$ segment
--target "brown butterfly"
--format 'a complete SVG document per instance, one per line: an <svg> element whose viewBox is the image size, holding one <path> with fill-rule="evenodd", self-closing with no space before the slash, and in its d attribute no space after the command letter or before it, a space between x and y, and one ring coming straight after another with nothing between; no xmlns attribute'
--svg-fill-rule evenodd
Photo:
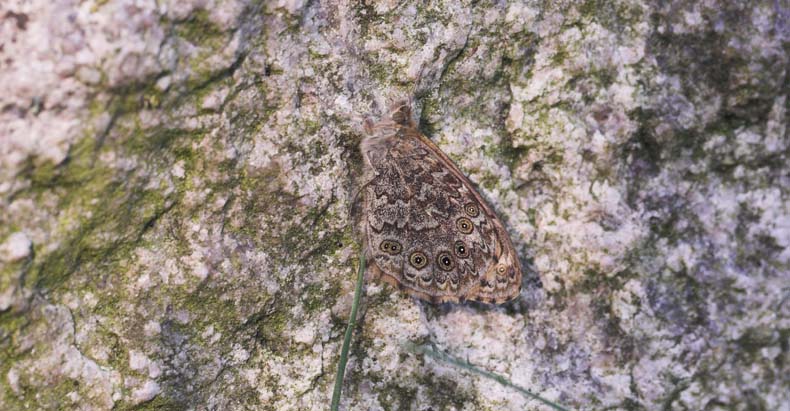
<svg viewBox="0 0 790 411"><path fill-rule="evenodd" d="M436 303L470 300L499 304L515 298L521 291L522 270L517 254L501 222L463 174L437 146L417 130L407 103L400 102L391 108L389 117L377 123L365 122L366 136L359 145L364 161L364 184L361 189L361 205L357 228L364 245L370 273L420 299Z"/></svg>

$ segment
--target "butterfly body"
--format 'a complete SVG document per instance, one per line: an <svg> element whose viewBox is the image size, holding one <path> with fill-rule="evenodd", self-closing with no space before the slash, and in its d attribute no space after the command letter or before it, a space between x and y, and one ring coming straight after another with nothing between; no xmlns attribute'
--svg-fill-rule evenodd
<svg viewBox="0 0 790 411"><path fill-rule="evenodd" d="M361 213L358 224L372 273L376 276L420 299L437 303L469 300L499 304L514 298L520 293L522 272L516 252L501 222L463 174L437 146L418 131L411 118L408 105L396 105L389 119L366 124L367 136L360 145L364 161L365 183L361 192Z"/></svg>

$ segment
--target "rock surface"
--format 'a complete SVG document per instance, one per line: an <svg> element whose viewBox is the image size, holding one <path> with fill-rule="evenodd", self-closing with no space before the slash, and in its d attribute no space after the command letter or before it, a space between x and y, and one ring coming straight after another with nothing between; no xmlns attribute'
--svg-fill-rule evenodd
<svg viewBox="0 0 790 411"><path fill-rule="evenodd" d="M188 0L11 0L0 3L0 404L2 409L85 409L303 410L326 409L351 300L357 252L348 219L362 120L397 98L412 98L421 128L466 172L501 215L530 270L521 298L507 306L421 304L384 285L368 284L344 387L343 410L518 410L544 407L496 383L403 348L406 342L431 344L574 409L790 410L790 179L788 122L790 11L784 2L544 2L395 2Z"/></svg>

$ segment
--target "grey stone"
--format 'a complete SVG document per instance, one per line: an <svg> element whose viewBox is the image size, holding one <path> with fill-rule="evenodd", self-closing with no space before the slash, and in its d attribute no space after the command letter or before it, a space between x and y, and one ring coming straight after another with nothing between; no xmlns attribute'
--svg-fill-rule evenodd
<svg viewBox="0 0 790 411"><path fill-rule="evenodd" d="M790 372L790 185L787 70L790 9L781 2L462 2L152 1L11 0L0 4L0 346L0 409L219 409L302 410L327 408L350 305L358 251L349 222L363 118L380 115L389 101L409 97L421 128L465 171L503 218L529 271L522 297L507 306L421 304L382 284L368 282L344 386L343 410L518 410L544 407L499 384L404 348L404 343L430 344L573 409L789 410Z"/></svg>

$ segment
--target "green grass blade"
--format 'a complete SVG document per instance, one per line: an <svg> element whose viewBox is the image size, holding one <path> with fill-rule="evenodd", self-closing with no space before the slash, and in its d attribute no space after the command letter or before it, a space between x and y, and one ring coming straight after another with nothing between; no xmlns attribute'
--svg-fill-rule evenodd
<svg viewBox="0 0 790 411"><path fill-rule="evenodd" d="M359 267L354 296L349 321L346 329L336 376L335 384L331 404L331 411L337 411L339 406L340 399L345 371L351 340L356 323L357 312L362 293L363 283L363 277L366 264L364 250L360 255Z"/></svg>
<svg viewBox="0 0 790 411"><path fill-rule="evenodd" d="M435 359L449 363L467 370L471 372L496 381L505 386L513 388L522 394L530 398L537 400L550 407L558 411L571 411L566 408L542 397L525 388L516 385L503 376L487 371L478 368L468 362L452 356L433 347L424 346L420 346L410 343L406 343L406 349L412 352L424 354Z"/></svg>

